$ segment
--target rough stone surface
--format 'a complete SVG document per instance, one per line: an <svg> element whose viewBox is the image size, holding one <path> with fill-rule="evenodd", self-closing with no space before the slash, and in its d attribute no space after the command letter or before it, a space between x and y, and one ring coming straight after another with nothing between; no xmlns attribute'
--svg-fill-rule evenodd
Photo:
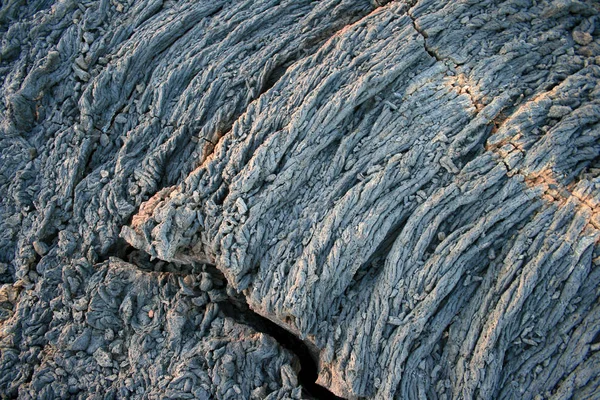
<svg viewBox="0 0 600 400"><path fill-rule="evenodd" d="M600 4L593 0L481 0L165 1L161 0L33 1L8 0L0 5L0 158L0 396L4 398L310 398L301 379L299 356L251 320L254 312L287 329L306 343L318 365L318 383L340 397L351 398L446 399L600 398Z"/></svg>

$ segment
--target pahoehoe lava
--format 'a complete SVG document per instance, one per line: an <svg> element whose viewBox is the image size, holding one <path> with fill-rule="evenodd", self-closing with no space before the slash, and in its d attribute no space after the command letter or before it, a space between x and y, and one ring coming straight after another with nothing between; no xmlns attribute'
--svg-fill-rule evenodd
<svg viewBox="0 0 600 400"><path fill-rule="evenodd" d="M332 393L327 389L316 383L318 375L317 370L317 361L311 353L307 345L300 339L282 327L252 311L246 304L239 301L232 302L223 302L219 303L224 314L229 317L234 319L239 322L250 326L258 332L262 332L269 335L275 339L278 344L295 355L300 363L300 370L298 374L298 382L303 386L303 393L308 399L329 400L341 399Z"/></svg>
<svg viewBox="0 0 600 400"><path fill-rule="evenodd" d="M287 399L315 398L378 399L600 399L600 4L594 0L210 0L6 0L0 8L0 398Z"/></svg>

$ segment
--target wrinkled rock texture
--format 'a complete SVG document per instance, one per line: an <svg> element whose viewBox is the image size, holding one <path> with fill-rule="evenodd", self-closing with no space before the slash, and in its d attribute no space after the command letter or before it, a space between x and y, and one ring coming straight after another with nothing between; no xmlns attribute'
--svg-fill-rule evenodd
<svg viewBox="0 0 600 400"><path fill-rule="evenodd" d="M318 363L318 383L342 398L413 399L600 399L600 3L593 0L424 0L412 1L322 0L201 1L137 0L7 0L0 7L0 108L0 398L308 398L299 379L298 357L267 333L244 321L244 306L292 332L307 344Z"/></svg>

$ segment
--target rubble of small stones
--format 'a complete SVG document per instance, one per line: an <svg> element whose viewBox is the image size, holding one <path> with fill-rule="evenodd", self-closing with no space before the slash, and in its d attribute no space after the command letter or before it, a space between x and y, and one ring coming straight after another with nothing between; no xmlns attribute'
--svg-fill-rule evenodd
<svg viewBox="0 0 600 400"><path fill-rule="evenodd" d="M315 397L299 377L306 364L270 330L249 322L253 313L287 330L306 345L317 365L317 385L347 399L600 399L600 4L594 0L403 0L391 1L345 0L178 1L164 0L7 0L0 7L0 398L295 399Z"/></svg>

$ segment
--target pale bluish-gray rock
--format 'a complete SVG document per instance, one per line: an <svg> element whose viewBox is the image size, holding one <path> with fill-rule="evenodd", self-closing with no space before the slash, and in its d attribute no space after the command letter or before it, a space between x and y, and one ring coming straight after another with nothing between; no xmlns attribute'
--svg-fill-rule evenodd
<svg viewBox="0 0 600 400"><path fill-rule="evenodd" d="M339 396L350 398L456 399L485 398L597 398L600 385L599 218L600 186L600 6L593 0L374 1L102 1L5 1L0 9L2 99L0 187L0 392L6 397L36 398L112 396L158 398L295 398L311 395L299 377L300 360L265 324L251 323L252 310L304 340L318 364L318 383Z"/></svg>

